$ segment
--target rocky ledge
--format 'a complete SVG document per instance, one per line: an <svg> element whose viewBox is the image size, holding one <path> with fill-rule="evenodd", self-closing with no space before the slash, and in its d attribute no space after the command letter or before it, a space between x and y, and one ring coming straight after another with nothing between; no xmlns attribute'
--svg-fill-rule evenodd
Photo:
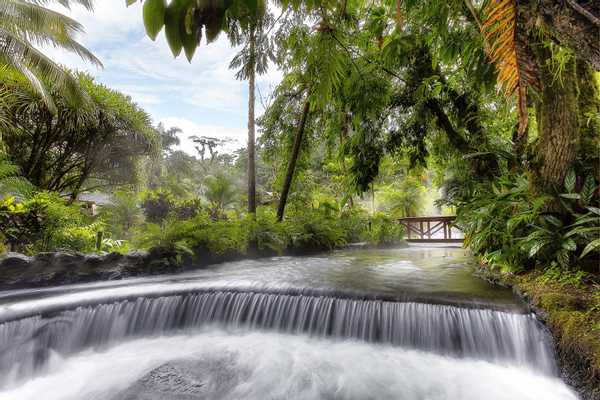
<svg viewBox="0 0 600 400"><path fill-rule="evenodd" d="M600 286L591 283L587 285L576 286L554 283L545 279L539 270L518 275L506 274L491 270L486 266L481 267L478 276L492 283L511 288L513 291L548 328L555 340L557 357L559 362L563 380L577 391L583 400L600 400L600 328L600 308L597 296Z"/></svg>
<svg viewBox="0 0 600 400"><path fill-rule="evenodd" d="M49 286L96 281L121 279L134 276L171 273L180 271L184 268L184 264L177 261L175 254L157 249L150 252L136 252L124 255L116 253L102 255L74 253L41 253L33 257L26 256L18 253L6 253L0 257L0 290L31 287Z"/></svg>

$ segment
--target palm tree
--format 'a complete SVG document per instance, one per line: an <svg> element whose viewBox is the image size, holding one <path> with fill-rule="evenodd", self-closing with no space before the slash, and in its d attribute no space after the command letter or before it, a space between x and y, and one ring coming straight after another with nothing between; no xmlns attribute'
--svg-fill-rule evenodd
<svg viewBox="0 0 600 400"><path fill-rule="evenodd" d="M96 65L101 66L101 62L88 50L75 40L75 35L83 31L82 25L70 18L43 6L52 3L58 3L68 8L72 4L81 4L89 10L92 10L92 0L0 0L0 68L14 69L25 76L36 92L40 95L51 110L55 111L55 106L43 82L48 81L56 83L62 88L70 99L77 100L83 96L76 79L67 71L38 50L35 46L46 46L50 45L67 50Z"/></svg>
<svg viewBox="0 0 600 400"><path fill-rule="evenodd" d="M209 210L212 218L217 219L222 218L227 207L234 203L236 199L237 193L236 189L232 181L224 175L220 174L215 176L210 175L205 178L203 183L205 187L204 195L209 203Z"/></svg>
<svg viewBox="0 0 600 400"><path fill-rule="evenodd" d="M236 45L244 45L242 49L233 59L230 64L230 68L239 68L235 78L241 80L248 80L248 166L248 212L255 215L256 211L256 168L255 139L255 84L256 74L264 74L267 70L269 60L275 58L266 33L265 28L272 23L269 13L264 13L249 19L250 22L246 30L242 24L239 28L233 23L229 31L229 36L232 43Z"/></svg>

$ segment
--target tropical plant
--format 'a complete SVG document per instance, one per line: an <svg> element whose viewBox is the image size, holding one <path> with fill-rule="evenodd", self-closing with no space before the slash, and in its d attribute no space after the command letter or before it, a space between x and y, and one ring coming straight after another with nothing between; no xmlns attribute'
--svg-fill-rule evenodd
<svg viewBox="0 0 600 400"><path fill-rule="evenodd" d="M85 97L76 78L69 72L44 55L37 47L49 45L67 50L96 65L101 66L101 62L88 50L75 40L75 36L83 31L83 27L76 21L44 6L55 2L68 8L72 4L80 4L92 11L92 0L0 0L0 68L13 70L25 77L37 95L41 97L49 110L53 112L57 111L52 94L47 87L47 82L52 82L70 101L79 100Z"/></svg>
<svg viewBox="0 0 600 400"><path fill-rule="evenodd" d="M398 183L387 186L381 189L383 201L383 208L391 215L395 217L400 217L417 216L422 207L424 196L424 189L422 184L414 177L406 177L405 179L401 179Z"/></svg>
<svg viewBox="0 0 600 400"><path fill-rule="evenodd" d="M69 193L74 200L81 192L124 185L131 185L139 182L140 159L158 151L158 137L151 125L149 116L126 96L96 82L86 74L77 74L77 80L89 99L85 106L75 106L68 102L60 86L53 82L47 82L48 91L52 95L57 111L53 114L17 74L0 75L0 87L9 90L10 94L0 105L0 111L9 122L3 133L3 140L11 161L18 165L24 177L40 189Z"/></svg>
<svg viewBox="0 0 600 400"><path fill-rule="evenodd" d="M366 240L371 244L379 246L389 246L398 244L403 237L403 229L399 224L387 215L383 213L377 213L369 220L369 229L365 232Z"/></svg>
<svg viewBox="0 0 600 400"><path fill-rule="evenodd" d="M2 158L0 153L0 199L8 195L17 196L23 198L30 196L35 190L34 186L19 174L19 168L5 159Z"/></svg>
<svg viewBox="0 0 600 400"><path fill-rule="evenodd" d="M133 233L133 229L140 225L143 219L143 213L139 203L139 198L136 193L117 191L111 197L111 204L103 206L100 212L101 219L107 223L111 230L111 234L116 237L123 239L130 239Z"/></svg>
<svg viewBox="0 0 600 400"><path fill-rule="evenodd" d="M7 244L10 251L24 251L25 247L42 238L44 229L44 221L45 217L43 207L29 207L22 203L17 201L14 197L5 197L0 203L0 239Z"/></svg>
<svg viewBox="0 0 600 400"><path fill-rule="evenodd" d="M208 208L211 216L214 219L219 219L224 218L226 209L237 200L237 191L231 179L223 174L219 174L217 175L209 175L204 180L204 187L205 185L204 196L209 204Z"/></svg>

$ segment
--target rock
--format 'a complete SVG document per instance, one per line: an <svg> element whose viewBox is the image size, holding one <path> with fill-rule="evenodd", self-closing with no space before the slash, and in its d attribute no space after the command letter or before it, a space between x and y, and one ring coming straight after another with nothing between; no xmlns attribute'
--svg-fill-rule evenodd
<svg viewBox="0 0 600 400"><path fill-rule="evenodd" d="M173 361L162 365L152 370L143 376L125 390L110 399L111 400L197 400L201 399L206 400L224 398L235 388L244 374L240 372L232 356L224 356L217 359L199 360L189 360Z"/></svg>
<svg viewBox="0 0 600 400"><path fill-rule="evenodd" d="M179 271L183 268L177 263L174 254L164 249L158 249L152 252L134 252L124 255L117 253L103 254L89 254L56 252L52 253L41 253L34 257L30 257L17 253L8 253L0 257L0 290L7 289L60 285L103 280L113 280L122 279L132 276L152 275Z"/></svg>
<svg viewBox="0 0 600 400"><path fill-rule="evenodd" d="M31 262L32 258L25 255L19 253L9 252L4 255L0 256L0 268L4 269L7 268L23 268L28 266Z"/></svg>

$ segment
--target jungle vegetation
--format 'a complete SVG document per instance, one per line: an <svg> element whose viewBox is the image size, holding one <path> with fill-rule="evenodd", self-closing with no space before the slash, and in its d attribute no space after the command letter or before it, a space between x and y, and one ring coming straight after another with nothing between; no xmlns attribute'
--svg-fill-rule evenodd
<svg viewBox="0 0 600 400"><path fill-rule="evenodd" d="M28 252L62 249L81 251L125 251L162 246L189 253L316 248L334 248L356 240L389 245L402 238L397 217L436 213L456 214L467 247L489 264L511 273L539 268L555 275L595 279L600 271L600 77L600 4L592 1L436 0L329 1L297 0L268 3L256 0L221 2L143 0L143 22L152 40L163 32L175 57L183 52L190 62L202 62L201 52L194 58L196 50L223 35L242 50L230 61L238 79L249 81L248 145L232 154L221 151L222 139L196 135L197 156L177 150L178 127L153 126L147 114L124 95L96 83L90 76L62 69L34 68L28 52L0 46L0 125L1 135L0 188L4 191L0 212L0 230L7 248ZM0 23L0 44L52 39L53 30L43 25L43 19L27 20L27 7L41 11L48 1L0 0L0 15L17 15ZM285 73L262 115L255 116L255 78L271 66ZM80 198L89 191L101 191L112 199L95 217L82 212ZM97 61L65 35L60 44L91 60ZM80 28L70 23L67 33Z"/></svg>

